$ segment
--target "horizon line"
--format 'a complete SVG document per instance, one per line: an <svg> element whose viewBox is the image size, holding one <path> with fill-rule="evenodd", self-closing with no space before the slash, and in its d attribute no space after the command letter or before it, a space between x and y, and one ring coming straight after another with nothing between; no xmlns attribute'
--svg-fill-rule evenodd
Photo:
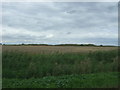
<svg viewBox="0 0 120 90"><path fill-rule="evenodd" d="M85 45L98 46L120 46L120 45L110 45L98 44L89 43L85 44L84 43L78 44L74 44L68 43L70 44L66 43L68 44L64 43L58 44L51 44L39 43L40 44L36 43L0 43L0 45L48 45L49 47L49 45L53 46L58 45L82 45L80 46Z"/></svg>

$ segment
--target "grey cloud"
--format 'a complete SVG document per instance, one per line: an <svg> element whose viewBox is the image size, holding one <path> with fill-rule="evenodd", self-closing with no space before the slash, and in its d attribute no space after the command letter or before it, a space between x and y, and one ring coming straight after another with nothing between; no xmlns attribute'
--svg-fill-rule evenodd
<svg viewBox="0 0 120 90"><path fill-rule="evenodd" d="M67 34L71 34L71 32L67 32Z"/></svg>
<svg viewBox="0 0 120 90"><path fill-rule="evenodd" d="M4 36L4 37L6 41L8 40L12 42L12 39L8 37L16 38L17 39L18 37L21 41L25 39L30 39L34 41L35 41L35 37L36 39L42 38L39 40L41 40L41 43L53 43L57 41L62 42L61 36L61 32L63 36L65 41L67 42L68 38L73 39L71 38L76 38L76 40L72 40L71 43L74 42L78 43L78 41L77 40L81 37L75 37L75 34L86 34L90 32L96 32L94 33L99 35L100 32L105 33L110 33L111 35L114 34L116 35L117 31L117 3L103 2L105 3L95 2L97 3L91 2L85 2L75 3L77 2L65 3L60 2L58 3L27 3L21 2L23 3L3 3L2 9L3 7L3 26L7 27L11 27L17 29L21 29L21 28L28 32L34 32L39 33L43 32L47 34L46 35L40 36L34 35L34 37L28 34L29 35L22 35L24 36L18 35L17 35L14 37L12 35ZM104 43L100 41L97 39L102 37L98 37L96 36L98 35L94 35L96 39L92 42L98 42ZM109 41L109 37L105 36L107 39L103 42L107 43L111 43L106 41L108 40ZM112 43L116 43L113 41L115 40L116 42L116 37L112 37L114 40L111 41ZM46 39L43 42L41 39ZM89 40L89 38L87 37L83 37L86 38ZM52 37L50 38L45 38L47 37ZM64 35L68 34L67 35L67 36Z"/></svg>

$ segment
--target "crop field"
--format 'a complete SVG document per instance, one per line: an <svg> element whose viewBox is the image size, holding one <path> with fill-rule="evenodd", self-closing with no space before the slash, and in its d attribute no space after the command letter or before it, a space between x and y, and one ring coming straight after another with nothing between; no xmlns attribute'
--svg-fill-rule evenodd
<svg viewBox="0 0 120 90"><path fill-rule="evenodd" d="M55 53L53 52L57 53L55 52L66 53L79 53L83 52L81 53L85 52L100 51L105 51L116 50L119 48L117 47L101 47L87 46L2 46L3 51L17 51L31 53L35 53L33 54L40 53Z"/></svg>
<svg viewBox="0 0 120 90"><path fill-rule="evenodd" d="M116 47L100 47L82 46L84 47L78 46L3 46L2 49L2 66L3 88L117 88L118 86L118 75L120 74L118 71L118 48Z"/></svg>

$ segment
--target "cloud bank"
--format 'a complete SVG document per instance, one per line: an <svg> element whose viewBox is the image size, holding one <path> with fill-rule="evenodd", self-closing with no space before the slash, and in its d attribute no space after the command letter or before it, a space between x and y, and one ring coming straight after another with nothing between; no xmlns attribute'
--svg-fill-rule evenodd
<svg viewBox="0 0 120 90"><path fill-rule="evenodd" d="M38 2L21 2L17 3L13 2L4 2L2 5L2 21L3 21L1 26L3 27L2 30L3 31L2 35L3 39L2 42L5 43L33 43L52 44L73 43L73 44L90 43L96 44L111 45L117 45L118 43L117 39L118 37L118 13L117 11L118 7L116 1L115 3L111 2L55 2Z"/></svg>

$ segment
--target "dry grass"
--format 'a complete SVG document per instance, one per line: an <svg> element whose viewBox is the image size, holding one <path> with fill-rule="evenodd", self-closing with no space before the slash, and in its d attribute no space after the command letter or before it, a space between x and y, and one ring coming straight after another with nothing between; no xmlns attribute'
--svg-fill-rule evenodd
<svg viewBox="0 0 120 90"><path fill-rule="evenodd" d="M73 53L82 52L80 53L84 52L88 52L99 51L103 51L116 50L119 48L115 47L99 47L85 46L3 46L2 49L4 51L17 51L31 53L52 53L56 52L65 53Z"/></svg>

